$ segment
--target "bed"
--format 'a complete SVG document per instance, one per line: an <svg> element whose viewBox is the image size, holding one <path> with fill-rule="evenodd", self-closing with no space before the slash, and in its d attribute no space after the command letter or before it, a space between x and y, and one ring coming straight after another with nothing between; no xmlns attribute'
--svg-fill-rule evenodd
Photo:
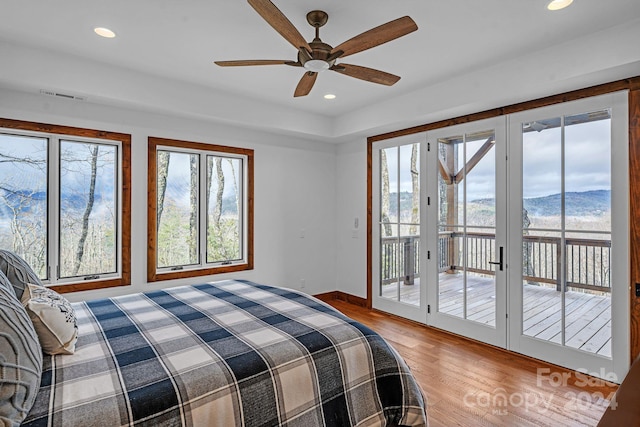
<svg viewBox="0 0 640 427"><path fill-rule="evenodd" d="M44 356L39 392L23 426L259 426L423 426L427 424L423 395L403 360L389 344L369 328L346 317L323 302L295 291L238 280L172 288L74 304L79 336L74 355Z"/></svg>

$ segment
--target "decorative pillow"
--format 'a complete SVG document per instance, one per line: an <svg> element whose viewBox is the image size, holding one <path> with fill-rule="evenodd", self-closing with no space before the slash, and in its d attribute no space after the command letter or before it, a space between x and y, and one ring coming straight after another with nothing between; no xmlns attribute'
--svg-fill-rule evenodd
<svg viewBox="0 0 640 427"><path fill-rule="evenodd" d="M0 269L7 277L13 286L15 291L15 294L18 299L22 298L23 291L27 283L37 284L42 286L42 284L38 277L28 264L24 260L14 253L6 250L0 250Z"/></svg>
<svg viewBox="0 0 640 427"><path fill-rule="evenodd" d="M7 293L16 298L15 291L13 286L5 274L0 271L0 288L1 288L7 291Z"/></svg>
<svg viewBox="0 0 640 427"><path fill-rule="evenodd" d="M74 310L69 301L57 292L42 286L31 284L27 284L22 297L22 302L28 314L32 321L43 351L48 354L74 354L77 339L77 324Z"/></svg>
<svg viewBox="0 0 640 427"><path fill-rule="evenodd" d="M5 285L9 282L4 274L0 272L0 324L0 425L17 426L24 420L35 401L36 395L39 389L42 370L42 350L32 323L24 308L14 294L13 289L9 290Z"/></svg>

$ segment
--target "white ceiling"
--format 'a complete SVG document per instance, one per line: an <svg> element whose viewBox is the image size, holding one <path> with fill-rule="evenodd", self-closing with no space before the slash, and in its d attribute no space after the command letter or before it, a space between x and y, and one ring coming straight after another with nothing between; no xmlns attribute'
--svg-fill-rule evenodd
<svg viewBox="0 0 640 427"><path fill-rule="evenodd" d="M220 68L213 60L254 59L296 59L294 48L264 21L245 0L59 0L1 0L0 56L5 72L0 68L0 85L30 90L47 89L66 91L99 102L120 102L164 109L179 108L206 119L240 122L239 114L255 114L253 126L329 139L426 122L442 114L453 114L493 106L477 100L488 97L481 90L473 95L476 87L500 88L504 78L494 75L502 68L517 74L518 64L528 67L520 74L530 82L510 78L507 83L526 90L495 95L495 107L557 89L553 83L560 79L553 70L537 78L534 59L547 58L564 71L562 88L640 74L640 48L626 39L640 34L640 0L577 0L567 9L555 12L546 11L547 0L383 0L272 0L307 39L313 39L313 28L306 23L305 14L316 8L328 12L330 21L319 31L323 41L334 46L357 34L406 14L417 22L419 31L350 57L345 62L383 70L403 77L396 85L389 87L361 81L333 72L322 72L309 96L295 99L291 96L303 72L300 68L281 66ZM448 102L424 101L432 96L449 97L444 84L470 94L468 100L455 91ZM108 27L117 33L116 39L102 39L91 31L96 26ZM115 78L130 82L128 89L106 91ZM153 92L162 91L168 99L163 107ZM338 96L334 101L323 100L323 94L331 92ZM207 105L215 98L222 106ZM288 116L278 121L268 115ZM615 45L601 47L600 40ZM527 86L541 88L527 92ZM55 63L63 58L66 65Z"/></svg>

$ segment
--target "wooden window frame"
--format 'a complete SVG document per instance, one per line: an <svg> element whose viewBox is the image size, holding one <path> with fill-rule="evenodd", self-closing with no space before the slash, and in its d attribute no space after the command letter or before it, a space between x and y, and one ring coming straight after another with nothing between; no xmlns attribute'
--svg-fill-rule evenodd
<svg viewBox="0 0 640 427"><path fill-rule="evenodd" d="M147 278L148 282L196 277L249 270L252 270L254 265L253 244L254 204L254 150L227 146L154 137L149 136L148 141L148 210L147 223L148 227ZM247 249L246 262L232 265L222 265L213 267L207 266L185 270L158 272L157 258L157 156L158 147L169 147L205 151L213 153L225 153L246 156L246 194L243 201L246 205L246 245Z"/></svg>
<svg viewBox="0 0 640 427"><path fill-rule="evenodd" d="M120 277L103 280L94 280L54 285L49 287L60 293L65 293L101 289L122 286L129 286L131 282L131 134L126 134L106 131L58 125L0 118L0 128L55 134L67 137L81 137L112 141L119 141L122 152L121 174L122 178L121 187L121 228L118 238L121 242L121 266Z"/></svg>

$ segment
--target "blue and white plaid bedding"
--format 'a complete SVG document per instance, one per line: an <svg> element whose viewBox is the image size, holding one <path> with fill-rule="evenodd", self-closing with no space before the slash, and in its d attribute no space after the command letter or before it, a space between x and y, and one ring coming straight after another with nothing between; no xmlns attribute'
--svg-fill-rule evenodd
<svg viewBox="0 0 640 427"><path fill-rule="evenodd" d="M294 291L240 280L181 287L74 304L79 326L79 338L75 355L45 357L41 388L24 426L279 426L343 426L426 425L425 407L420 390L402 359L381 337L363 325L347 318L324 303Z"/></svg>

